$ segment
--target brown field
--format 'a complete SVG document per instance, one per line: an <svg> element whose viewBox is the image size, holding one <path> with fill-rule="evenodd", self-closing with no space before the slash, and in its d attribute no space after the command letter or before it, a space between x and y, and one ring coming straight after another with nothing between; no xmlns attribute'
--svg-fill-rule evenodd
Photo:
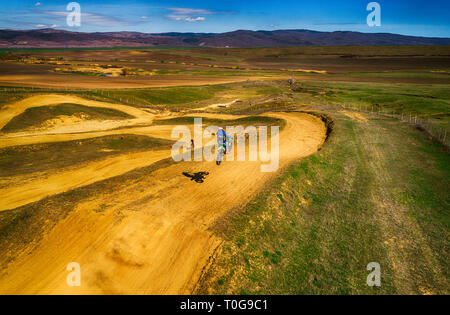
<svg viewBox="0 0 450 315"><path fill-rule="evenodd" d="M180 49L170 50L147 49L131 50L127 49L95 50L32 50L28 52L15 52L0 63L0 85L11 86L61 87L74 88L131 88L215 84L256 80L294 77L298 80L305 81L312 79L322 81L376 82L450 84L450 49L444 46L440 47L383 48L379 47L336 47L325 50L319 47L305 48L211 49ZM128 68L134 75L115 77L96 76L88 72L77 74L62 73L54 70L62 68L81 69L101 67L110 66ZM388 72L397 72L402 75L389 77L377 75ZM154 75L144 75L150 72ZM359 73L369 74L364 76Z"/></svg>
<svg viewBox="0 0 450 315"><path fill-rule="evenodd" d="M264 80L264 77L217 77L187 76L167 77L163 76L144 78L106 78L90 77L62 74L45 74L43 75L0 75L0 85L5 86L14 86L35 87L52 88L50 87L65 88L100 89L135 88L157 87L180 86L199 86L209 84L221 84L237 82L243 82L249 80ZM61 75L64 75L64 80L62 80Z"/></svg>

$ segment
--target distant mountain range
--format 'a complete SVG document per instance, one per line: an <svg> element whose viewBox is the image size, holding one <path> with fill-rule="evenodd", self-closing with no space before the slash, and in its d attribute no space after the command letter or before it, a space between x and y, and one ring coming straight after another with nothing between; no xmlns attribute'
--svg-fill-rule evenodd
<svg viewBox="0 0 450 315"><path fill-rule="evenodd" d="M350 45L363 46L392 45L450 45L450 38L436 38L408 36L386 33L365 33L345 31L323 32L304 30L249 31L244 30L222 33L158 33L118 32L86 33L52 29L40 29L38 30L0 30L0 48L30 48L59 47L109 47L124 46L128 47L149 46L194 46L217 47L270 47L293 46L346 46Z"/></svg>

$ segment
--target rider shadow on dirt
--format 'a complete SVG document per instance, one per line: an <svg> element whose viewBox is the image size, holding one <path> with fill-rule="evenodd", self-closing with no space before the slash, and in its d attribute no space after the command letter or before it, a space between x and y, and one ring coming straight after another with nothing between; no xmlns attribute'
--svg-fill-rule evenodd
<svg viewBox="0 0 450 315"><path fill-rule="evenodd" d="M199 172L191 174L187 172L183 172L182 174L187 177L191 178L191 181L194 181L198 183L203 183L205 179L206 176L209 175L209 172Z"/></svg>

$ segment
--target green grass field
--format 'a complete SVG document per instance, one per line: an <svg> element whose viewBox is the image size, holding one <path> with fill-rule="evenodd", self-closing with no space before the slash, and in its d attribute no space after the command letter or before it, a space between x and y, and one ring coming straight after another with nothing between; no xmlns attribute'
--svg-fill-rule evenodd
<svg viewBox="0 0 450 315"><path fill-rule="evenodd" d="M430 119L437 123L448 128L450 120L450 93L447 85L394 84L373 83L315 82L304 82L300 83L294 88L296 95L295 99L306 100L316 105L325 104L336 104L341 106L345 105L349 107L366 109L372 111L380 111L388 113L392 113L410 115L408 114L417 115L423 118Z"/></svg>
<svg viewBox="0 0 450 315"><path fill-rule="evenodd" d="M237 209L221 219L213 231L226 241L213 266L204 277L198 293L222 294L449 294L448 241L450 200L448 192L450 173L450 158L440 145L432 142L421 131L395 120L374 117L367 123L356 122L338 113L331 113L335 123L332 135L321 151L288 167L278 179L242 209ZM367 264L373 261L380 263L382 274L382 286L372 288L366 285Z"/></svg>
<svg viewBox="0 0 450 315"><path fill-rule="evenodd" d="M276 125L282 127L285 125L285 121L281 119L263 116L249 116L247 117L239 118L232 120L227 120L208 118L203 118L202 122L207 125L214 125L218 126L231 125L235 126L236 125L244 126L253 125L260 125L269 126ZM194 117L178 117L176 118L167 119L161 120L156 120L152 123L155 125L194 125Z"/></svg>

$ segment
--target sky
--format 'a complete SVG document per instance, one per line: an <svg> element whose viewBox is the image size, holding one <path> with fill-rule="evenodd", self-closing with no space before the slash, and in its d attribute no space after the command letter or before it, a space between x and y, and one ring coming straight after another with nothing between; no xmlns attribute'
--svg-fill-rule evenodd
<svg viewBox="0 0 450 315"><path fill-rule="evenodd" d="M72 1L50 0L30 1L0 0L0 29L14 29L21 30L45 28L52 28L84 32L99 32L132 31L150 33L173 32L192 32L215 33L246 29L251 30L304 29L322 31L341 31L384 32L408 35L436 37L450 37L450 0L389 0L377 1L381 9L381 26L369 27L367 23L368 13L367 6L371 0L297 0L293 1L235 0L218 1L212 0L157 1L149 0L105 0L101 1L85 0L76 1L81 7L81 26L68 26L67 21L67 5Z"/></svg>

